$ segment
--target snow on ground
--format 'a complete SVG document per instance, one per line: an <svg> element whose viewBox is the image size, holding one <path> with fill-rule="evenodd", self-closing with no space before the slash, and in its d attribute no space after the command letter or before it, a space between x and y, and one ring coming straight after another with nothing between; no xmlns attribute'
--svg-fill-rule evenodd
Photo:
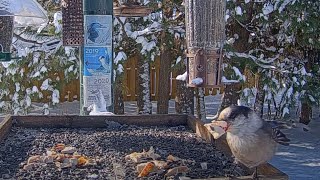
<svg viewBox="0 0 320 180"><path fill-rule="evenodd" d="M277 153L270 163L285 173L289 175L290 180L302 180L300 179L316 180L320 179L320 124L319 109L313 117L314 118L310 125L310 131L303 131L301 125L295 128L291 127L282 130L291 140L291 145L286 147L287 146L280 146ZM50 108L50 115L65 115L70 114L74 115L79 113L80 106L78 101L73 102L67 102L62 104L58 104L55 108ZM205 97L207 116L210 120L216 113L221 101L221 94L216 96L209 96ZM137 110L136 106L136 102L125 102L125 114L136 114ZM42 114L42 109L43 105L39 104L36 104L34 109L30 114ZM169 113L174 113L174 100L169 101ZM157 102L152 102L153 113L156 113L157 107L156 109ZM0 113L0 122L5 115ZM298 118L294 117L295 121Z"/></svg>
<svg viewBox="0 0 320 180"><path fill-rule="evenodd" d="M270 162L272 164L282 171L289 175L290 180L299 180L304 179L316 180L320 179L320 120L319 116L310 123L310 131L305 131L300 127L282 130L291 140L290 146L280 146L276 155Z"/></svg>

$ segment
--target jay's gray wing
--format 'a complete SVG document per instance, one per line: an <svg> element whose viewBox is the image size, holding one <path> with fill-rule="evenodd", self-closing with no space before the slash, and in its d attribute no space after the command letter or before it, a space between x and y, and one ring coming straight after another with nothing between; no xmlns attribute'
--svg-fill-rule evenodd
<svg viewBox="0 0 320 180"><path fill-rule="evenodd" d="M287 138L285 134L280 131L277 127L273 127L272 125L267 122L264 122L263 126L260 128L263 130L269 134L270 134L273 140L278 143L282 145L288 146L290 141L291 140Z"/></svg>

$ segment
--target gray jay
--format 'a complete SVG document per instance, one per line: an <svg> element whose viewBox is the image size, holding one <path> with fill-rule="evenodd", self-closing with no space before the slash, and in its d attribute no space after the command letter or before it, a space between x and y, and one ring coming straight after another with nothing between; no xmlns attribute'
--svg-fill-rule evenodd
<svg viewBox="0 0 320 180"><path fill-rule="evenodd" d="M289 145L289 139L278 129L272 126L257 115L254 111L247 107L243 106L231 106L224 109L219 115L217 121L213 121L211 124L222 128L226 134L226 139L231 151L235 158L235 160L243 164L249 168L255 168L255 171L252 178L256 179L258 177L257 172L257 167L261 164L265 163L272 158L276 151L278 144Z"/></svg>

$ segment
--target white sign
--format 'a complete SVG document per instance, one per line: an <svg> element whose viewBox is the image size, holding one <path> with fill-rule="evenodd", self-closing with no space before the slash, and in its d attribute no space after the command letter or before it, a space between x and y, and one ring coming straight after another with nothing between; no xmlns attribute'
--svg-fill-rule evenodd
<svg viewBox="0 0 320 180"><path fill-rule="evenodd" d="M109 76L84 76L83 79L83 83L84 87L86 87L83 93L84 97L84 106L87 107L93 104L98 104L96 105L101 106L105 104L106 106L110 106L112 105L111 94L111 80Z"/></svg>

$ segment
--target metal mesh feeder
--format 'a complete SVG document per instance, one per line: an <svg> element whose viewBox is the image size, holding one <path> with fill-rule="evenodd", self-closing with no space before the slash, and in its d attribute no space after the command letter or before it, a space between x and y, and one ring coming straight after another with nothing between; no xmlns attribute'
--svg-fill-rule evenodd
<svg viewBox="0 0 320 180"><path fill-rule="evenodd" d="M222 50L225 39L225 14L226 4L225 0L205 0L201 1L193 0L185 0L186 12L186 24L187 46L187 52L188 64L187 68L188 74L188 87L204 87L215 88L220 87L221 83ZM194 79L201 79L200 83L194 83Z"/></svg>
<svg viewBox="0 0 320 180"><path fill-rule="evenodd" d="M63 44L65 46L79 46L83 45L84 40L83 35L84 35L83 20L83 5L82 0L64 0L62 4L62 14Z"/></svg>

